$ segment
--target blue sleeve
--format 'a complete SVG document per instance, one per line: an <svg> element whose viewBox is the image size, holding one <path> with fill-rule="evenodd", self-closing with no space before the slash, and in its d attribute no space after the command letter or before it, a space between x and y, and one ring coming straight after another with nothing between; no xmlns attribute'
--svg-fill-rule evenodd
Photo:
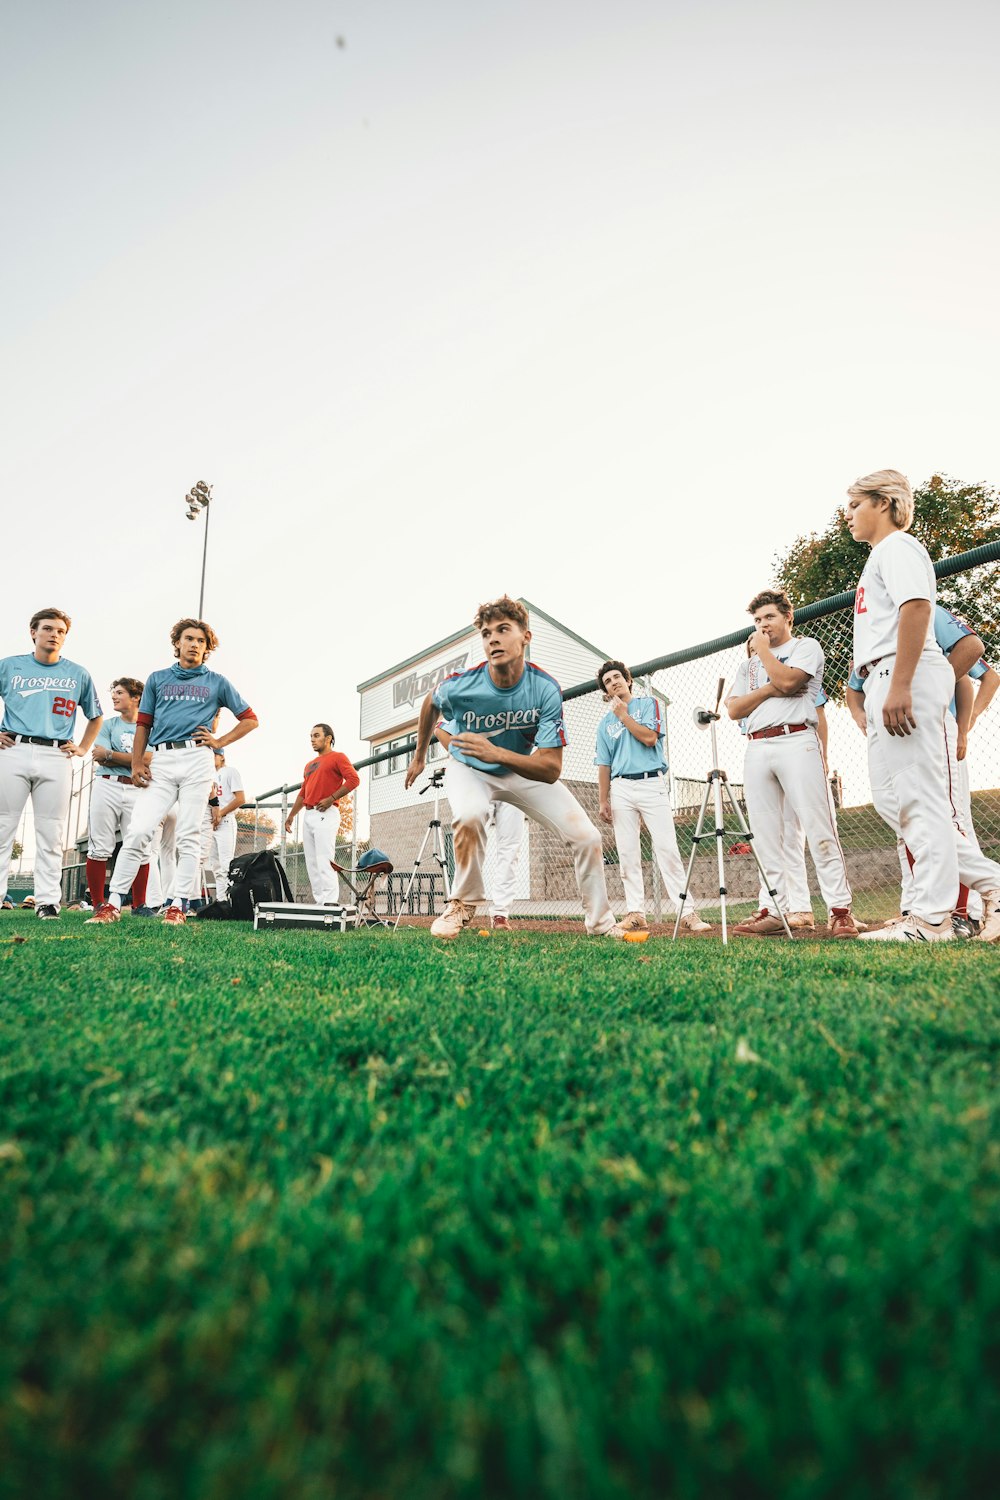
<svg viewBox="0 0 1000 1500"><path fill-rule="evenodd" d="M445 679L434 690L432 694L432 702L445 719L452 719L453 715L450 704L449 685L449 680Z"/></svg>
<svg viewBox="0 0 1000 1500"><path fill-rule="evenodd" d="M535 740L535 747L540 748L564 747L567 743L563 714L563 704L561 690L551 681L545 681L545 688Z"/></svg>
<svg viewBox="0 0 1000 1500"><path fill-rule="evenodd" d="M959 641L973 632L942 606L936 605L934 619L934 631L935 637L943 652L947 655Z"/></svg>
<svg viewBox="0 0 1000 1500"><path fill-rule="evenodd" d="M658 740L663 740L665 733L664 723L659 700L652 696L640 700L638 705L639 711L634 717L645 727L652 729L656 732Z"/></svg>
<svg viewBox="0 0 1000 1500"><path fill-rule="evenodd" d="M157 690L159 673L153 672L146 680L138 711L140 715L145 715L150 719L154 719L157 702Z"/></svg>
<svg viewBox="0 0 1000 1500"><path fill-rule="evenodd" d="M848 687L853 690L859 692L864 692L864 680L852 666L848 682Z"/></svg>
<svg viewBox="0 0 1000 1500"><path fill-rule="evenodd" d="M110 733L110 720L105 720L97 736L95 743L109 750L113 749Z"/></svg>
<svg viewBox="0 0 1000 1500"><path fill-rule="evenodd" d="M610 749L605 726L605 720L602 718L598 725L596 736L595 753L594 763L599 766L610 766L612 762Z"/></svg>
<svg viewBox="0 0 1000 1500"><path fill-rule="evenodd" d="M816 699L815 705L817 708L825 706L829 700L828 696L822 688L821 688Z"/></svg>
<svg viewBox="0 0 1000 1500"><path fill-rule="evenodd" d="M93 681L89 673L84 673L81 682L81 694L78 704L87 719L92 720L102 716L102 709L96 693Z"/></svg>
<svg viewBox="0 0 1000 1500"><path fill-rule="evenodd" d="M229 709L237 719L242 714L246 713L250 706L248 702L244 700L227 678L221 676L219 688L219 699L221 704Z"/></svg>
<svg viewBox="0 0 1000 1500"><path fill-rule="evenodd" d="M975 680L981 679L990 670L988 662L984 658L980 658L968 671L966 675Z"/></svg>

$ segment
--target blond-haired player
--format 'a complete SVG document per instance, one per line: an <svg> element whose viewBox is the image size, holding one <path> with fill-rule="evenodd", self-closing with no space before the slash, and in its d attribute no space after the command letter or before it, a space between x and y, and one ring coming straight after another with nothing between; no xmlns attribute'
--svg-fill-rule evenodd
<svg viewBox="0 0 1000 1500"><path fill-rule="evenodd" d="M483 865L491 801L509 802L561 839L571 850L588 933L596 936L617 931L605 884L601 836L577 801L559 779L566 740L559 683L525 658L531 634L527 609L506 595L479 608L475 620L487 659L477 667L449 676L424 700L419 715L416 750L404 783L410 788L424 770L431 736L439 718L450 735L446 788L452 816L456 867L451 899L430 930L436 937L453 938L472 922L478 905L484 902Z"/></svg>
<svg viewBox="0 0 1000 1500"><path fill-rule="evenodd" d="M960 881L981 892L984 904L983 940L1000 938L1000 867L956 835L949 779L949 705L955 689L955 675L934 636L936 581L928 551L909 533L914 511L912 490L904 474L888 468L860 478L849 488L845 516L853 538L872 548L856 590L854 621L854 669L864 686L865 725L873 803L880 815L905 842L914 859L910 915L877 932L862 934L866 940L943 941L954 938L951 917L958 898Z"/></svg>

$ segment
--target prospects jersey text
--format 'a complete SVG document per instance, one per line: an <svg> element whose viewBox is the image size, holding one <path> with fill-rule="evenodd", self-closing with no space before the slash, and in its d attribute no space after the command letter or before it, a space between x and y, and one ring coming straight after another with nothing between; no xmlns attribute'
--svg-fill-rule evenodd
<svg viewBox="0 0 1000 1500"><path fill-rule="evenodd" d="M447 677L434 692L432 701L442 714L445 728L452 734L473 733L487 736L499 746L526 756L535 748L563 747L566 743L561 689L555 679L532 663L526 663L520 679L512 688L500 688L494 685L485 662L474 668ZM461 754L451 745L450 754L457 760L489 774L507 774L507 767Z"/></svg>
<svg viewBox="0 0 1000 1500"><path fill-rule="evenodd" d="M32 653L0 659L0 695L5 703L1 728L4 732L67 741L72 739L75 718L78 708L89 721L100 717L102 712L90 674L79 664L63 659L51 664L40 663Z"/></svg>
<svg viewBox="0 0 1000 1500"><path fill-rule="evenodd" d="M247 703L225 677L205 667L186 669L175 664L168 668L155 671L147 679L140 703L138 722L150 727L149 744L155 746L167 741L179 741L191 738L199 727L210 728L221 707L227 707L237 719L252 717L252 712Z"/></svg>

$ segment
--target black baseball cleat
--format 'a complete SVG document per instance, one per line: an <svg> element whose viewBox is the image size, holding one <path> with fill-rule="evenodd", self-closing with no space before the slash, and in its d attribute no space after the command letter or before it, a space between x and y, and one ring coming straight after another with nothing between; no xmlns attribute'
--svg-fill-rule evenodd
<svg viewBox="0 0 1000 1500"><path fill-rule="evenodd" d="M970 940L978 937L980 930L979 923L966 914L953 913L951 921L954 934L957 939L964 940Z"/></svg>
<svg viewBox="0 0 1000 1500"><path fill-rule="evenodd" d="M60 914L59 910L56 906L49 904L38 906L36 912L36 916L42 920L57 920Z"/></svg>

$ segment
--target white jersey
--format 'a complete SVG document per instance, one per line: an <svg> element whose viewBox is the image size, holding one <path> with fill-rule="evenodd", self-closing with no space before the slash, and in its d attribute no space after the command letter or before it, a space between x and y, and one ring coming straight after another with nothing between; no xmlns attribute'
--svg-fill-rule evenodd
<svg viewBox="0 0 1000 1500"><path fill-rule="evenodd" d="M793 697L775 697L766 699L746 717L746 732L752 734L763 729L790 724L816 724L818 720L816 708L817 699L821 697L825 655L818 641L809 637L794 637L789 641L773 650L774 656L783 664L809 674L804 694ZM743 661L736 675L731 696L740 697L767 685L771 681L763 664L756 655Z"/></svg>
<svg viewBox="0 0 1000 1500"><path fill-rule="evenodd" d="M896 530L873 547L856 589L853 638L854 667L858 671L897 651L900 606L911 600L928 600L932 606L928 620L924 651L935 655L939 652L934 633L934 605L936 601L936 581L932 564L926 549L908 533Z"/></svg>
<svg viewBox="0 0 1000 1500"><path fill-rule="evenodd" d="M213 795L218 796L220 809L227 807L232 800L234 793L245 791L240 774L234 767L225 764L216 772L213 789ZM234 813L229 813L225 822L234 818Z"/></svg>

